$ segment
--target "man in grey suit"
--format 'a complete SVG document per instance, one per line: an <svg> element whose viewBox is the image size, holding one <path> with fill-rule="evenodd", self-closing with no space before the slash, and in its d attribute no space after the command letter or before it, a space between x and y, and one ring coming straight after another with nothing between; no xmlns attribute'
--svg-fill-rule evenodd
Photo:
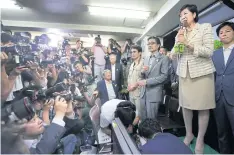
<svg viewBox="0 0 234 155"><path fill-rule="evenodd" d="M141 87L141 92L140 96L141 100L141 119L142 121L147 118L157 119L157 116L159 104L162 102L163 92L163 86L165 81L167 80L169 67L169 59L167 56L160 54L159 50L161 44L159 38L155 37L149 37L148 40L148 48L151 53L151 56L144 59L144 64L142 70L142 76L143 80L139 81L137 85Z"/></svg>

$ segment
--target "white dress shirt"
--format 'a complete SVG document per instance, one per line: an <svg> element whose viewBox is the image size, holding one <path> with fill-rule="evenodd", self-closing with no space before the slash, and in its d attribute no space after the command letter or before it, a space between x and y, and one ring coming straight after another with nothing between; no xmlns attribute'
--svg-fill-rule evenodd
<svg viewBox="0 0 234 155"><path fill-rule="evenodd" d="M100 121L100 126L103 128L107 127L110 123L111 124L115 117L114 118L114 114L116 110L117 106L119 103L124 101L125 100L113 99L111 100L110 100L104 103L101 108Z"/></svg>
<svg viewBox="0 0 234 155"><path fill-rule="evenodd" d="M227 63L230 55L234 47L234 44L232 44L232 45L225 49L224 47L223 49L224 59L225 67Z"/></svg>
<svg viewBox="0 0 234 155"><path fill-rule="evenodd" d="M8 96L7 100L5 101L11 101L15 98L13 94L13 92L21 90L23 87L21 76L22 75L18 75L16 78L14 85L12 89L12 90Z"/></svg>
<svg viewBox="0 0 234 155"><path fill-rule="evenodd" d="M112 78L112 81L115 81L115 64L113 65L111 65Z"/></svg>
<svg viewBox="0 0 234 155"><path fill-rule="evenodd" d="M112 82L110 83L106 81L105 81L108 95L109 99L109 100L117 98L116 97L115 90L114 90Z"/></svg>

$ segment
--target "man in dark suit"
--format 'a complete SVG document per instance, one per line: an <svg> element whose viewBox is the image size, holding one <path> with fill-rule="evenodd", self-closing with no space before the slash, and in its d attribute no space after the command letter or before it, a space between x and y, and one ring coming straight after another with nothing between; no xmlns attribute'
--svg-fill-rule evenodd
<svg viewBox="0 0 234 155"><path fill-rule="evenodd" d="M77 139L75 135L70 135L66 137L62 138L63 137L66 130L66 124L64 120L65 115L66 113L66 117L71 117L69 112L69 116L67 113L68 109L68 105L64 98L62 98L58 96L55 100L54 105L55 112L55 116L50 124L49 125L47 121L47 125L45 129L44 127L45 125L42 120L37 117L35 117L29 122L25 124L24 142L28 147L30 151L31 154L50 154L54 153L57 148L57 146L60 142L61 141L63 143L64 147L64 153L72 154L75 148L76 143ZM49 119L49 116L47 116L47 119ZM73 113L73 118L74 116L74 111Z"/></svg>
<svg viewBox="0 0 234 155"><path fill-rule="evenodd" d="M106 65L106 68L104 69L107 69L111 71L112 75L111 78L112 76L112 81L113 81L117 84L119 89L118 92L121 90L123 83L123 72L122 65L120 63L116 63L116 55L115 53L111 53L109 57L110 61L110 64Z"/></svg>
<svg viewBox="0 0 234 155"><path fill-rule="evenodd" d="M169 133L161 133L161 128L159 124L156 120L147 118L141 123L140 124L138 129L139 133L139 135L147 140L146 145L145 143L142 147L141 145L140 152L143 154L193 154L191 150L184 144L182 140L181 140L177 137Z"/></svg>
<svg viewBox="0 0 234 155"><path fill-rule="evenodd" d="M229 141L230 135L229 137L230 132L229 129L231 126L232 134L232 138L234 138L234 23L230 22L225 22L218 27L216 31L220 39L223 44L223 48L221 48L214 52L212 59L216 69L215 79L216 99L216 109L214 109L217 126L218 134L219 141L220 153L225 154L230 154L234 153L234 150L231 149L231 142Z"/></svg>
<svg viewBox="0 0 234 155"><path fill-rule="evenodd" d="M104 80L98 82L97 85L97 92L94 92L94 94L98 94L99 99L100 98L102 105L106 102L112 99L118 98L118 85L114 82L111 80L111 71L109 70L104 70L103 77L104 75Z"/></svg>
<svg viewBox="0 0 234 155"><path fill-rule="evenodd" d="M161 44L159 38L155 37L149 37L148 40L148 47L151 54L151 56L144 59L144 62L143 67L141 72L143 80L139 81L137 85L141 87L141 94L140 92L141 102L141 120L148 118L156 119L158 111L159 105L162 101L163 91L163 86L168 77L169 65L169 58L166 56L159 53L160 46Z"/></svg>

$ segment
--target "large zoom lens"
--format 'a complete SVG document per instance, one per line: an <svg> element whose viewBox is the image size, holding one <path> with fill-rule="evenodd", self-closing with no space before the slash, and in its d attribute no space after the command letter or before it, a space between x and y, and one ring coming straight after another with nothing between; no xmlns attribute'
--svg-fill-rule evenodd
<svg viewBox="0 0 234 155"><path fill-rule="evenodd" d="M61 92L67 90L68 88L66 84L62 82L63 83L59 83L55 85L55 86L48 89L47 88L46 95L47 96L52 96L53 94L53 93L57 92Z"/></svg>
<svg viewBox="0 0 234 155"><path fill-rule="evenodd" d="M29 120L33 118L35 114L35 112L31 102L28 97L25 97L20 100L14 101L9 105L2 109L1 110L1 116L2 120L6 122L10 121L11 122L16 120L20 120L25 118L25 119Z"/></svg>

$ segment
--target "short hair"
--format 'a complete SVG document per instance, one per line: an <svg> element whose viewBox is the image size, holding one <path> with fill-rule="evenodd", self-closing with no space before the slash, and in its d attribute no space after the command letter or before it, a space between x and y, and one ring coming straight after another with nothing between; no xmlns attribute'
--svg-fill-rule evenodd
<svg viewBox="0 0 234 155"><path fill-rule="evenodd" d="M197 23L199 19L198 14L198 10L196 5L192 4L185 4L185 5L181 7L180 12L180 14L183 10L188 9L190 12L195 13L196 13L196 17L195 17L194 21Z"/></svg>
<svg viewBox="0 0 234 155"><path fill-rule="evenodd" d="M220 24L216 30L217 37L218 35L219 37L219 33L222 28L226 26L227 26L231 27L234 32L234 23L232 22L225 22L221 24Z"/></svg>
<svg viewBox="0 0 234 155"><path fill-rule="evenodd" d="M135 110L136 112L136 108L135 106L132 102L128 101L123 101L119 103L115 112L115 116L116 118L118 117L121 121L125 127L127 127L132 124L134 120L136 115Z"/></svg>
<svg viewBox="0 0 234 155"><path fill-rule="evenodd" d="M163 48L164 48L167 53L168 51L168 49L163 46L161 46L160 49Z"/></svg>
<svg viewBox="0 0 234 155"><path fill-rule="evenodd" d="M13 39L12 35L8 34L4 32L2 33L1 34L1 43L6 44L13 41Z"/></svg>
<svg viewBox="0 0 234 155"><path fill-rule="evenodd" d="M142 47L138 45L133 45L132 44L131 49L136 49L137 51L142 53Z"/></svg>
<svg viewBox="0 0 234 155"><path fill-rule="evenodd" d="M73 65L75 68L77 64L83 64L79 61L75 61Z"/></svg>
<svg viewBox="0 0 234 155"><path fill-rule="evenodd" d="M157 133L162 132L160 124L154 119L146 118L148 119L146 119L142 122L139 125L138 132L139 130L139 135L142 137L149 139L151 139L155 133Z"/></svg>
<svg viewBox="0 0 234 155"><path fill-rule="evenodd" d="M103 78L107 72L111 72L111 70L107 69L106 68L103 72Z"/></svg>
<svg viewBox="0 0 234 155"><path fill-rule="evenodd" d="M152 36L148 38L148 41L152 39L154 39L157 44L161 46L161 43L159 38L154 36Z"/></svg>
<svg viewBox="0 0 234 155"><path fill-rule="evenodd" d="M117 57L116 53L110 53L109 57L112 56L113 56Z"/></svg>

